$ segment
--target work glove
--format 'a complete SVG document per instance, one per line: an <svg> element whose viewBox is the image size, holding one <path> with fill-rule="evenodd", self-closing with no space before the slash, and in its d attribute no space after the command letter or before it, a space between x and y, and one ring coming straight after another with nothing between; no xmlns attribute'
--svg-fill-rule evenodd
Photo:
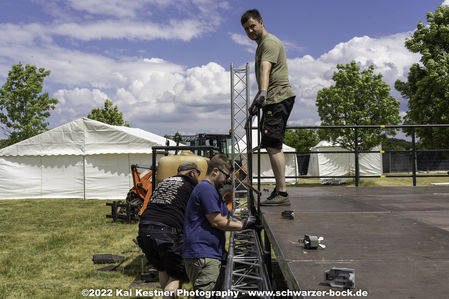
<svg viewBox="0 0 449 299"><path fill-rule="evenodd" d="M252 116L256 115L259 109L264 107L266 103L267 91L263 90L260 90L257 94L249 108L249 112L250 116Z"/></svg>
<svg viewBox="0 0 449 299"><path fill-rule="evenodd" d="M256 220L257 220L255 216L249 216L243 221L242 222L242 230L255 228L256 224Z"/></svg>

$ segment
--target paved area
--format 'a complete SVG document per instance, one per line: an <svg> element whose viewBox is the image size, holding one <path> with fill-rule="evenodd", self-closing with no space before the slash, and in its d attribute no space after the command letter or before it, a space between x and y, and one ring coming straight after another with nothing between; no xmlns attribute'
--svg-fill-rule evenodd
<svg viewBox="0 0 449 299"><path fill-rule="evenodd" d="M351 268L355 270L355 291L360 289L368 291L368 298L449 298L449 186L411 187L358 187L327 186L314 188L292 188L288 190L292 204L291 207L262 207L262 218L273 249L290 290L327 290L331 288L324 284L324 272L334 267ZM298 240L305 234L323 236L326 248L319 250L305 250ZM280 213L286 209L295 210L295 218L291 220L282 218Z"/></svg>

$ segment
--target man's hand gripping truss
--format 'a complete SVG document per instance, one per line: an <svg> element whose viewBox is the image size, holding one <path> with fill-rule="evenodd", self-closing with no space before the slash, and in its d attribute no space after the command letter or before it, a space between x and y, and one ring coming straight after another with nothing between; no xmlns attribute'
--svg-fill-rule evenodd
<svg viewBox="0 0 449 299"><path fill-rule="evenodd" d="M253 101L248 110L249 114L249 116L245 125L245 129L247 129L251 122L253 116L257 114L258 110L264 107L266 103L267 91L265 90L260 90L255 97Z"/></svg>

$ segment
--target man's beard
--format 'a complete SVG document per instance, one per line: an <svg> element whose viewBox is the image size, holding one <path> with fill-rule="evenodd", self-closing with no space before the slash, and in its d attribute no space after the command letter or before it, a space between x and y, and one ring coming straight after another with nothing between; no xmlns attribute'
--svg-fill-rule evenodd
<svg viewBox="0 0 449 299"><path fill-rule="evenodd" d="M198 178L190 174L189 177L191 178L195 185L198 184Z"/></svg>

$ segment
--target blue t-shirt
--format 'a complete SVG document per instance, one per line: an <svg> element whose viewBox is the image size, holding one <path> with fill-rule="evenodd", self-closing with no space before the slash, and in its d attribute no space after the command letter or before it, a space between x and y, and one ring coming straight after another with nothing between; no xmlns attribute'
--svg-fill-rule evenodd
<svg viewBox="0 0 449 299"><path fill-rule="evenodd" d="M223 216L227 216L229 212L218 191L209 181L203 180L194 188L187 205L184 223L184 239L183 258L212 258L221 260L226 240L225 231L219 229L213 228L207 219L206 214L219 212Z"/></svg>

